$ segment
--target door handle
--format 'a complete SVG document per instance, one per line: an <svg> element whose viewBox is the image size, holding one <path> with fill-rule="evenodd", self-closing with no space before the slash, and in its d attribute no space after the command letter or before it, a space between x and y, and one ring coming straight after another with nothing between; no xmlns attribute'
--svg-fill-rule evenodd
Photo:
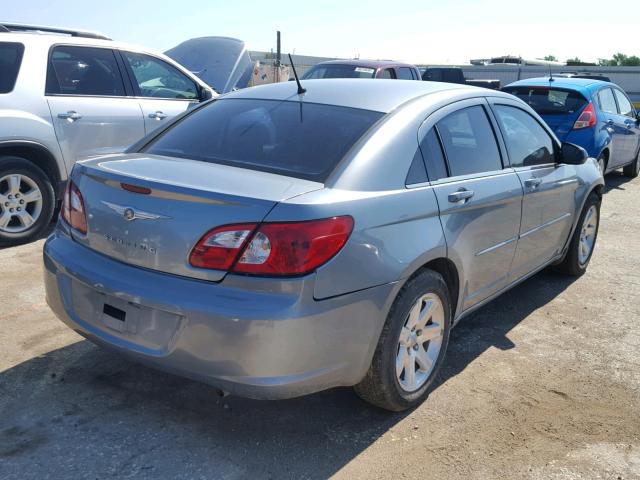
<svg viewBox="0 0 640 480"><path fill-rule="evenodd" d="M149 118L158 120L162 120L166 118L167 118L168 115L163 113L162 111L157 111L154 113L150 113L148 116Z"/></svg>
<svg viewBox="0 0 640 480"><path fill-rule="evenodd" d="M453 192L448 195L448 201L452 203L464 202L473 197L475 191L464 189L460 189L459 191Z"/></svg>
<svg viewBox="0 0 640 480"><path fill-rule="evenodd" d="M81 115L75 111L71 110L64 113L60 113L56 116L59 118L68 120L72 122L78 120L82 118L82 115Z"/></svg>
<svg viewBox="0 0 640 480"><path fill-rule="evenodd" d="M541 183L543 181L539 178L529 178L524 181L525 186L528 188L534 189L538 187Z"/></svg>
<svg viewBox="0 0 640 480"><path fill-rule="evenodd" d="M637 122L630 120L625 120L625 122L624 122L628 130L629 129L630 129L637 124Z"/></svg>
<svg viewBox="0 0 640 480"><path fill-rule="evenodd" d="M608 119L607 122L607 124L613 126L614 124L614 120L612 119Z"/></svg>

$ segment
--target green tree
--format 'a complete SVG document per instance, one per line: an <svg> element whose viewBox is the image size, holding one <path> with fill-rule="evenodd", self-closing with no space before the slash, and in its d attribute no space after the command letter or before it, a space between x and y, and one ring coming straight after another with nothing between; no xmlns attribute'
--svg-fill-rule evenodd
<svg viewBox="0 0 640 480"><path fill-rule="evenodd" d="M544 57L544 60L547 61L553 62L557 61L557 58L555 56L551 55L548 55Z"/></svg>
<svg viewBox="0 0 640 480"><path fill-rule="evenodd" d="M622 53L616 53L611 60L601 59L599 61L599 65L604 66L640 66L640 57L634 55L630 56Z"/></svg>
<svg viewBox="0 0 640 480"><path fill-rule="evenodd" d="M579 57L575 57L570 59L567 59L566 63L583 63L581 59Z"/></svg>

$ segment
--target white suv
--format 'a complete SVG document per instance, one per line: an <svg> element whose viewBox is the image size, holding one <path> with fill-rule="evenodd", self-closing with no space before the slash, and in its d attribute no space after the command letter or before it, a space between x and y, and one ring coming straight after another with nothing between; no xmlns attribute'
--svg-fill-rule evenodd
<svg viewBox="0 0 640 480"><path fill-rule="evenodd" d="M144 48L115 42L97 33L0 23L0 244L6 245L29 240L41 235L49 224L72 166L77 159L101 153L121 151L170 119L193 105L218 95L214 91L190 72L166 56Z"/></svg>

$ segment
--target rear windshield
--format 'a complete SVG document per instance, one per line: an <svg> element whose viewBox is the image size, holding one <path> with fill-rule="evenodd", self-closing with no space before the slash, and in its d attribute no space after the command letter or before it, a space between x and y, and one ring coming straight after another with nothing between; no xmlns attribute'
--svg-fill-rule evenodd
<svg viewBox="0 0 640 480"><path fill-rule="evenodd" d="M0 43L0 94L8 93L13 90L18 74L24 50L24 45L17 43Z"/></svg>
<svg viewBox="0 0 640 480"><path fill-rule="evenodd" d="M582 109L586 105L587 101L580 93L570 90L556 89L544 87L531 87L523 86L521 87L508 87L503 90L520 98L533 108L539 114L571 114Z"/></svg>
<svg viewBox="0 0 640 480"><path fill-rule="evenodd" d="M146 153L192 159L275 173L314 181L323 182L354 143L384 114L379 112L336 106L288 101L245 99L221 99L213 102L183 119L156 140L146 149Z"/></svg>
<svg viewBox="0 0 640 480"><path fill-rule="evenodd" d="M306 72L302 77L302 79L315 79L338 78L374 78L376 70L375 68L352 65L338 64L329 64L325 65L316 65Z"/></svg>

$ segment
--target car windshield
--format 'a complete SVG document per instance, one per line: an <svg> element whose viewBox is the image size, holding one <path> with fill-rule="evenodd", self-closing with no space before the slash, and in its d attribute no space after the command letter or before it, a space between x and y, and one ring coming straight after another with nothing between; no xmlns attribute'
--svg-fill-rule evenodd
<svg viewBox="0 0 640 480"><path fill-rule="evenodd" d="M518 87L506 87L505 91L514 95L526 102L530 106L539 114L571 114L582 109L586 105L587 101L581 94L575 91L569 90L549 88L545 87L520 86Z"/></svg>
<svg viewBox="0 0 640 480"><path fill-rule="evenodd" d="M376 69L371 67L366 67L354 65L342 64L326 64L324 65L316 65L306 72L302 77L302 79L315 79L338 78L374 78Z"/></svg>
<svg viewBox="0 0 640 480"><path fill-rule="evenodd" d="M314 181L323 182L357 140L384 114L379 112L337 106L289 101L246 99L222 99L210 103L206 106L187 116L157 138L145 151L152 154L185 158L275 173Z"/></svg>

